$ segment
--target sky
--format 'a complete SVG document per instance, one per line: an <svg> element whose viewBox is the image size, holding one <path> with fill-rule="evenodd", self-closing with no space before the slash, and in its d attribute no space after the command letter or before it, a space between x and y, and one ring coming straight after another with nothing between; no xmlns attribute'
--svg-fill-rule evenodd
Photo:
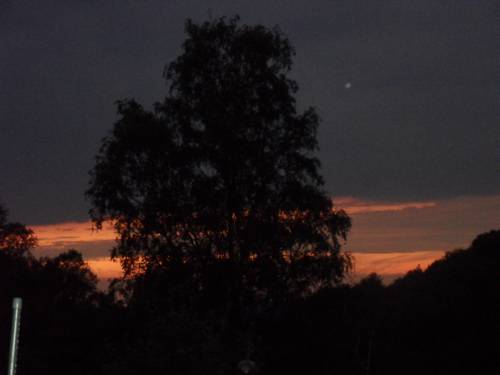
<svg viewBox="0 0 500 375"><path fill-rule="evenodd" d="M353 229L346 249L359 255L361 270L383 269L386 274L401 272L403 266L383 266L412 259L413 264L428 264L428 260L454 248L466 246L478 232L500 227L500 29L500 3L496 0L386 0L248 1L70 0L1 0L0 9L0 199L8 208L12 219L42 230L40 237L60 233L61 250L70 244L59 229L84 230L78 243L91 262L103 261L112 242L112 233L103 241L88 231L88 205L83 196L101 139L110 131L116 118L115 100L134 97L147 107L164 96L166 87L162 77L164 66L178 55L184 37L183 24L187 17L199 22L211 17L240 15L243 23L279 26L295 46L296 54L292 75L299 83L299 107L316 106L322 120L318 136L320 144L319 154L328 192L353 215ZM49 248L40 246L40 255Z"/></svg>

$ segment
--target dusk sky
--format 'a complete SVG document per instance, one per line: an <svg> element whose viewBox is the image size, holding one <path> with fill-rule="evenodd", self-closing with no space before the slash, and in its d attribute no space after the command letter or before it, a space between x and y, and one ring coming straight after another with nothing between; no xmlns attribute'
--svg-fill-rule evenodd
<svg viewBox="0 0 500 375"><path fill-rule="evenodd" d="M376 271L395 276L421 263L423 267L446 251L467 246L476 234L500 227L500 6L499 0L416 1L412 0L248 1L151 1L48 0L44 1L2 0L0 10L0 200L9 209L10 218L33 227L40 237L39 254L50 254L72 246L82 251L97 270L113 243L113 233L89 234L88 205L83 196L101 139L110 131L116 118L115 100L134 97L148 108L163 97L166 87L162 77L163 67L180 53L185 18L202 21L211 17L239 15L244 23L279 26L296 48L293 76L299 83L299 106L316 106L322 119L319 132L320 156L327 189L336 202L353 216L353 230L346 249L358 255L359 273ZM100 275L110 275L117 271L106 262L101 264Z"/></svg>

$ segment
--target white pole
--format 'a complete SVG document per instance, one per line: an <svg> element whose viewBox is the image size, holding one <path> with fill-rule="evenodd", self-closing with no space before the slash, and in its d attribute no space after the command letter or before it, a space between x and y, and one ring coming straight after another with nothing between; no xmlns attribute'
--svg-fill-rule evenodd
<svg viewBox="0 0 500 375"><path fill-rule="evenodd" d="M14 298L12 307L13 309L12 325L11 334L11 338L9 356L8 371L8 375L15 375L16 369L17 360L17 356L19 337L20 326L22 305L22 298Z"/></svg>

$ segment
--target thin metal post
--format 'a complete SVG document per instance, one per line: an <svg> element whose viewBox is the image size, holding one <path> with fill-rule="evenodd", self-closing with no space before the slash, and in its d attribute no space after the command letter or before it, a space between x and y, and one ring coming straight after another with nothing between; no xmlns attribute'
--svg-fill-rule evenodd
<svg viewBox="0 0 500 375"><path fill-rule="evenodd" d="M370 332L369 340L368 345L368 351L366 367L366 374L369 375L371 372L372 351L373 349L373 339L375 334L375 330L372 329Z"/></svg>
<svg viewBox="0 0 500 375"><path fill-rule="evenodd" d="M11 337L9 356L8 371L8 375L15 375L17 363L17 355L19 338L20 324L21 320L22 300L21 298L14 298L12 307L13 309Z"/></svg>

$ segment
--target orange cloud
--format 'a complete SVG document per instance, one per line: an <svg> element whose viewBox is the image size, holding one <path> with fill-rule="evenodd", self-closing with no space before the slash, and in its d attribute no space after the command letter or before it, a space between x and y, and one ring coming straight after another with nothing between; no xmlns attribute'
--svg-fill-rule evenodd
<svg viewBox="0 0 500 375"><path fill-rule="evenodd" d="M351 197L338 197L333 199L336 207L346 210L345 211L350 215L378 212L384 212L401 211L407 209L421 209L435 207L437 203L433 202L381 202L362 200Z"/></svg>
<svg viewBox="0 0 500 375"><path fill-rule="evenodd" d="M31 226L35 233L39 241L38 247L35 250L35 254L39 256L53 256L72 248L80 251L86 259L100 258L108 256L110 250L114 245L116 236L111 226L104 225L102 230L98 231L92 229L92 225L90 221L82 222L68 222L46 225Z"/></svg>
<svg viewBox="0 0 500 375"><path fill-rule="evenodd" d="M67 248L68 244L75 244L83 242L90 242L108 240L114 240L116 236L111 226L104 226L102 230L99 231L93 230L90 220L83 222L69 222L47 225L30 226L36 234L39 241L39 246L44 247L63 248Z"/></svg>

